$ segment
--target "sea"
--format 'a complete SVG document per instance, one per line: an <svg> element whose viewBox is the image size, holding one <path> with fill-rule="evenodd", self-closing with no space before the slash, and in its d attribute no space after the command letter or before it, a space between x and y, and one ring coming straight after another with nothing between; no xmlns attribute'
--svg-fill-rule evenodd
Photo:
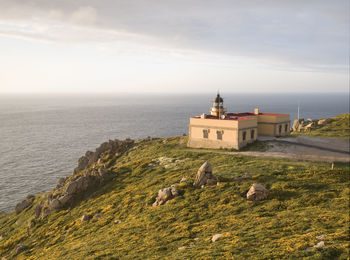
<svg viewBox="0 0 350 260"><path fill-rule="evenodd" d="M23 95L7 94L0 94L0 212L8 212L14 209L15 205L28 195L52 189L56 184L58 178L70 175L77 164L78 159L88 150L93 150L102 143L110 139L122 139L129 138L136 139L148 137L167 137L181 135L188 132L189 117L208 112L216 93L212 95L206 94L111 94L107 95L97 94L79 94L41 95L27 94ZM349 93L308 93L278 94L274 93L264 94L222 94L227 112L245 112L252 111L257 106L261 112L286 113L291 114L291 120L297 117L298 105L300 105L300 117L305 118L321 118L330 117L349 112Z"/></svg>

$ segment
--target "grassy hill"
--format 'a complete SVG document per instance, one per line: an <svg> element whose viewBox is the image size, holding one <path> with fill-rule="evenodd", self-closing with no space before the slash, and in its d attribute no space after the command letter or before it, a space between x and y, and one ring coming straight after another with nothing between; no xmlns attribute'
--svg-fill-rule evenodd
<svg viewBox="0 0 350 260"><path fill-rule="evenodd" d="M198 259L216 259L225 258L244 259L298 258L315 259L346 259L349 255L349 165L338 163L333 171L329 163L294 162L283 160L192 152L186 149L183 137L147 140L135 144L117 159L108 154L104 159L109 167L109 173L105 182L96 189L86 192L74 207L55 210L48 217L36 221L35 226L27 230L28 221L34 216L34 206L48 194L37 194L33 205L18 214L14 213L0 215L0 255L9 259ZM220 177L219 185L207 187L203 189L194 189L192 184L198 169L207 159L212 164L214 174ZM160 189L178 183L184 175L188 181L175 185L181 194L159 207L151 207ZM246 201L245 196L252 183L260 183L270 190L269 199L259 202ZM83 214L100 214L102 217L83 222L80 219ZM312 247L320 241L315 237L324 234L325 247L318 249ZM20 243L28 247L25 251L16 256L16 248ZM246 173L252 174L252 178L239 181L234 179ZM219 233L224 235L214 243L210 241L212 236ZM162 163L153 160L161 157L171 158ZM115 220L122 221L116 224ZM177 249L186 246L181 250Z"/></svg>
<svg viewBox="0 0 350 260"><path fill-rule="evenodd" d="M349 139L350 137L350 115L349 113L345 113L332 118L330 118L329 122L323 125L310 127L312 128L305 132L293 132L292 135L305 135L319 137L323 137L342 138Z"/></svg>

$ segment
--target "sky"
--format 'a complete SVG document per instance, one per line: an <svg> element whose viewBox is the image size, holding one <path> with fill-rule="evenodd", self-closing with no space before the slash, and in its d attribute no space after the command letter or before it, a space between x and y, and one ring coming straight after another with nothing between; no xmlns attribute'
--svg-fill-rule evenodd
<svg viewBox="0 0 350 260"><path fill-rule="evenodd" d="M350 1L346 0L239 0L74 0L0 0L0 93L184 93L212 93L217 91L235 93L276 92L280 93L299 92L349 92L349 19Z"/></svg>

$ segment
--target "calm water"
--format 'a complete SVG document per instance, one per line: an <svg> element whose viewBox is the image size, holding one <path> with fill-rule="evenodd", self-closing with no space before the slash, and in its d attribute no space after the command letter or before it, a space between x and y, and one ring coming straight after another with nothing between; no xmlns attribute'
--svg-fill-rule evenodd
<svg viewBox="0 0 350 260"><path fill-rule="evenodd" d="M57 178L70 175L77 163L78 158L82 156L86 150L93 150L101 143L109 139L123 139L127 137L135 139L149 136L156 137L167 137L187 133L188 117L208 112L214 95L162 96L151 95L141 96L130 95L100 96L87 95L83 96L27 96L0 95L0 211L9 211L27 195L54 188ZM301 105L301 116L305 118L316 118L329 117L349 111L348 94L315 94L261 95L249 94L227 95L223 94L225 106L229 112L242 112L251 111L258 106L262 112L278 112L291 114L292 119L296 117L298 100Z"/></svg>

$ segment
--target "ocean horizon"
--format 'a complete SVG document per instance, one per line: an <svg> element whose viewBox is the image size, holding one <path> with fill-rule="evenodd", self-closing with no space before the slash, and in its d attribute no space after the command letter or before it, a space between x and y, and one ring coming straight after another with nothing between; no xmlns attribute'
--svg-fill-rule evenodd
<svg viewBox="0 0 350 260"><path fill-rule="evenodd" d="M93 150L102 143L110 139L138 139L148 137L167 137L181 135L188 132L189 117L208 113L213 99L217 93L210 94L120 94L59 94L31 95L0 94L0 134L1 138L0 147L0 211L7 212L12 210L16 204L28 195L52 189L56 184L58 178L70 175L77 164L77 160L88 150ZM300 118L326 118L349 112L349 93L290 93L282 94L266 93L262 94L242 93L237 94L229 93L221 93L224 99L224 105L228 112L250 112L257 106L261 112L280 113L287 113L291 115L291 122L297 117L297 108L300 103Z"/></svg>

